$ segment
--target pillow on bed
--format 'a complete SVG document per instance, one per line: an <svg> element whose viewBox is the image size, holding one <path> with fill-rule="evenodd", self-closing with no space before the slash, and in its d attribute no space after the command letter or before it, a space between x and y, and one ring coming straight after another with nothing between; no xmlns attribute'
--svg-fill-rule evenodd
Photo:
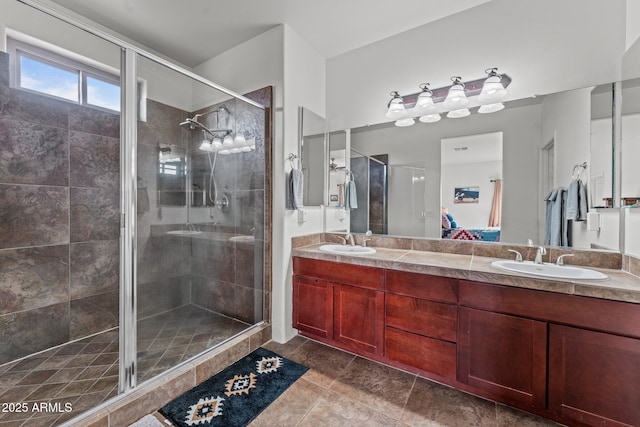
<svg viewBox="0 0 640 427"><path fill-rule="evenodd" d="M456 222L452 216L453 215L447 214L445 214L450 224L450 228L457 229L458 227L457 223Z"/></svg>
<svg viewBox="0 0 640 427"><path fill-rule="evenodd" d="M452 227L452 225L449 219L448 220L448 215L444 213L442 213L442 229L447 230L451 229Z"/></svg>

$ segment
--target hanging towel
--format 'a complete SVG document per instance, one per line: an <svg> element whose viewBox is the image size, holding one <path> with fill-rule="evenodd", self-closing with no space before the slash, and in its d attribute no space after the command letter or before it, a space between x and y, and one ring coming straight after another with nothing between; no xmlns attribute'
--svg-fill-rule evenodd
<svg viewBox="0 0 640 427"><path fill-rule="evenodd" d="M345 209L358 209L357 197L357 193L356 188L355 181L351 180L345 184Z"/></svg>
<svg viewBox="0 0 640 427"><path fill-rule="evenodd" d="M585 185L579 178L571 182L567 190L567 200L566 215L568 220L581 221L586 221L586 219L588 208Z"/></svg>
<svg viewBox="0 0 640 427"><path fill-rule="evenodd" d="M551 190L545 199L546 203L546 216L545 239L544 244L554 246L570 246L568 231L566 211L567 195L567 189L563 187Z"/></svg>
<svg viewBox="0 0 640 427"><path fill-rule="evenodd" d="M304 183L302 170L296 169L292 169L292 171L288 174L286 182L286 208L292 210L299 209L303 207L303 187Z"/></svg>

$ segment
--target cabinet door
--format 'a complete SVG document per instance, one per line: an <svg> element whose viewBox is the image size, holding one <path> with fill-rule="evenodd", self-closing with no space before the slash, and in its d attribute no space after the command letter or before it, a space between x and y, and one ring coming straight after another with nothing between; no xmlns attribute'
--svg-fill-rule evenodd
<svg viewBox="0 0 640 427"><path fill-rule="evenodd" d="M640 340L552 324L549 333L549 410L587 425L600 426L640 426Z"/></svg>
<svg viewBox="0 0 640 427"><path fill-rule="evenodd" d="M488 391L493 398L506 403L513 402L541 408L546 407L546 374L547 334L546 323L518 317L466 308L459 308L458 381Z"/></svg>
<svg viewBox="0 0 640 427"><path fill-rule="evenodd" d="M341 284L334 284L334 342L339 346L353 352L382 356L384 325L384 292L377 291Z"/></svg>
<svg viewBox="0 0 640 427"><path fill-rule="evenodd" d="M331 340L333 333L333 284L322 280L310 278L302 276L294 276L293 289L293 327L304 334L325 340Z"/></svg>

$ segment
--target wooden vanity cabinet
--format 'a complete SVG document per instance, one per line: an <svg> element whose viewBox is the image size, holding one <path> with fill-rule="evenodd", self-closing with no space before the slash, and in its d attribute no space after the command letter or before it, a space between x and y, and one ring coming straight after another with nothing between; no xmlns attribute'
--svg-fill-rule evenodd
<svg viewBox="0 0 640 427"><path fill-rule="evenodd" d="M340 347L359 354L367 354L382 356L383 352L383 342L382 338L384 326L384 292L341 284L334 284L334 307L333 326L334 330L333 339L336 346Z"/></svg>
<svg viewBox="0 0 640 427"><path fill-rule="evenodd" d="M304 276L295 276L293 286L293 327L302 333L324 341L331 340L333 336L333 296L334 288L331 282Z"/></svg>
<svg viewBox="0 0 640 427"><path fill-rule="evenodd" d="M384 291L383 293L384 270L370 267L366 267L294 257L293 300L293 326L303 335L355 353L381 358L383 354L384 312Z"/></svg>
<svg viewBox="0 0 640 427"><path fill-rule="evenodd" d="M462 307L459 310L459 335L457 375L459 381L479 389L485 390L498 401L523 404L530 407L541 408L546 407L547 323L520 317Z"/></svg>
<svg viewBox="0 0 640 427"><path fill-rule="evenodd" d="M497 401L536 413L572 426L640 426L640 304L630 303L383 269L294 257L293 326L303 335Z"/></svg>
<svg viewBox="0 0 640 427"><path fill-rule="evenodd" d="M552 324L549 333L549 410L570 419L592 426L640 426L640 340L576 328Z"/></svg>
<svg viewBox="0 0 640 427"><path fill-rule="evenodd" d="M457 310L457 281L453 279L406 272L387 270L385 284L386 293L385 312L386 317L385 330L385 357L391 362L397 362L402 367L416 368L425 373L432 373L442 378L455 379L456 373Z"/></svg>

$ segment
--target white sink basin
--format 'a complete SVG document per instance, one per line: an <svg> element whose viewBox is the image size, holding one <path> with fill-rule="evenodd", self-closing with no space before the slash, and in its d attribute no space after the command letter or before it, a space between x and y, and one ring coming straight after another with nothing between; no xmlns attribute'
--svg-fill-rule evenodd
<svg viewBox="0 0 640 427"><path fill-rule="evenodd" d="M201 231L189 230L171 230L173 231L169 231L165 232L168 234L175 235L195 235L203 233Z"/></svg>
<svg viewBox="0 0 640 427"><path fill-rule="evenodd" d="M598 271L580 267L563 265L563 266L548 263L540 264L536 264L530 261L518 262L509 260L493 261L492 266L504 270L514 272L554 278L566 279L589 280L601 280L608 279L608 276Z"/></svg>
<svg viewBox="0 0 640 427"><path fill-rule="evenodd" d="M349 255L362 255L373 254L377 251L374 248L368 247L345 245L335 244L327 244L319 247L319 250L324 252L336 254Z"/></svg>

